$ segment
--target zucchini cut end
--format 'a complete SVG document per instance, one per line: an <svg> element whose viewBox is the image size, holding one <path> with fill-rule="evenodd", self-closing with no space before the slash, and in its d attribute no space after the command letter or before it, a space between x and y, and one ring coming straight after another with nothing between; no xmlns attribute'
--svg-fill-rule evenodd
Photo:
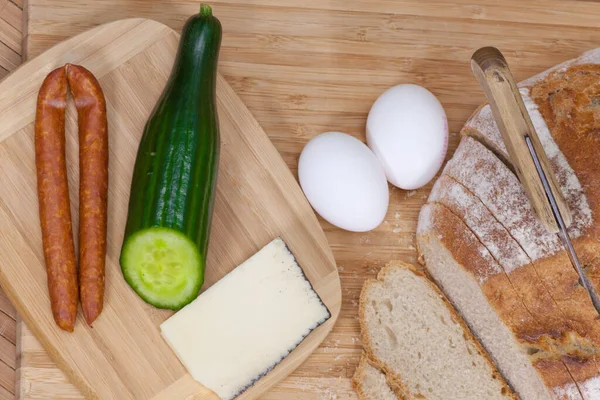
<svg viewBox="0 0 600 400"><path fill-rule="evenodd" d="M120 263L125 280L144 301L158 308L178 310L192 301L197 297L204 280L204 262L195 244L181 232L170 228L160 227L152 227L136 232L125 241L121 252Z"/></svg>

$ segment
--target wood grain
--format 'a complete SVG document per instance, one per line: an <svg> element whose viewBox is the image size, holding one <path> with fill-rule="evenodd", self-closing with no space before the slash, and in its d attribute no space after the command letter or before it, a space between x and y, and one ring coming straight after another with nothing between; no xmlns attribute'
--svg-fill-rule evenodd
<svg viewBox="0 0 600 400"><path fill-rule="evenodd" d="M309 139L324 131L341 130L364 140L365 119L371 104L382 91L395 84L409 82L424 85L438 97L446 109L451 132L458 132L472 111L484 101L484 96L469 68L469 58L476 49L487 45L499 47L506 56L518 81L600 45L600 3L593 1L533 0L436 1L404 0L305 0L222 0L210 2L224 26L224 38L220 61L221 72L265 130L290 168L295 172L299 152ZM337 262L343 287L342 311L334 330L300 368L265 396L270 399L337 400L354 398L350 391L349 380L360 357L359 329L357 319L357 301L363 281L375 276L380 267L392 258L415 263L416 253L414 239L417 215L431 188L427 186L416 191L406 192L392 187L389 212L383 225L371 232L364 234L344 232L320 220ZM25 53L38 54L59 41L100 23L126 17L148 16L179 30L185 19L197 10L197 2L190 0L105 0L99 1L29 0ZM63 386L50 384L43 378L57 376L49 362L40 362L42 351L33 349L31 357L24 357L21 365L33 370L25 381L32 382L38 399L60 399ZM459 136L452 134L449 155L453 152Z"/></svg>
<svg viewBox="0 0 600 400"><path fill-rule="evenodd" d="M132 170L143 127L169 77L180 35L158 22L142 19L129 19L103 25L63 42L25 64L0 84L0 181L0 225L6 228L0 234L0 281L24 320L54 361L85 396L91 399L162 399L185 398L214 399L215 395L194 381L162 338L158 326L173 313L155 308L143 302L127 285L122 276L118 260L124 231ZM108 233L105 309L90 329L79 314L75 333L69 334L57 328L49 311L49 300L42 250L37 206L33 143L33 130L37 92L46 73L66 63L81 64L94 73L103 88L107 103L110 138L110 176L108 213L111 217ZM321 342L333 327L341 308L341 290L337 268L323 232L296 181L259 125L223 78L216 79L221 138L220 166L204 289L210 286L277 236L281 236L295 255L305 274L332 314L329 320L306 337L290 355L238 398L245 399L256 398L299 366ZM67 166L70 189L78 187L77 124L73 103L67 112ZM77 190L70 190L72 212L76 226L78 203ZM20 390L27 388L21 375ZM16 361L7 358L9 368ZM4 346L0 340L0 355Z"/></svg>
<svg viewBox="0 0 600 400"><path fill-rule="evenodd" d="M9 72L14 70L21 62L21 56L22 50L21 45L22 33L21 35L22 25L22 21L23 11L21 6L9 0L0 0L0 80L6 76Z"/></svg>
<svg viewBox="0 0 600 400"><path fill-rule="evenodd" d="M16 313L14 308L0 288L0 400L13 399L15 391L16 341ZM0 81L21 63L21 34L23 7L22 3L14 2L7 0L0 0Z"/></svg>
<svg viewBox="0 0 600 400"><path fill-rule="evenodd" d="M15 3L10 0L0 0L0 15L2 15L2 19L6 21L10 25L16 29L21 33L22 25L22 5L21 7Z"/></svg>

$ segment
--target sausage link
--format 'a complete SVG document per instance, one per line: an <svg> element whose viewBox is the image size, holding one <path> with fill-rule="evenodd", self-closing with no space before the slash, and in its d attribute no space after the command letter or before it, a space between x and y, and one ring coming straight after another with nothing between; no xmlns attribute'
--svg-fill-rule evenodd
<svg viewBox="0 0 600 400"><path fill-rule="evenodd" d="M76 261L70 210L65 152L65 114L67 95L67 81L65 67L53 71L45 78L38 95L35 124L35 150L40 220L41 224L43 247L47 273L49 293L53 315L57 325L62 329L69 332L73 331L77 313L78 295Z"/></svg>
<svg viewBox="0 0 600 400"><path fill-rule="evenodd" d="M86 321L90 326L103 310L105 271L107 224L108 170L108 142L106 108L105 100L101 87L92 73L83 67L76 65L66 64L68 82L78 114L80 175L79 210L79 280L82 309Z"/></svg>

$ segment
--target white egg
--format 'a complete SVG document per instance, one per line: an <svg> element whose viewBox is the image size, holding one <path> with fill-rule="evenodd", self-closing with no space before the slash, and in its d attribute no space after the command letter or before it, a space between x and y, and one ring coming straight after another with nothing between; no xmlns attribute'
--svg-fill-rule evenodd
<svg viewBox="0 0 600 400"><path fill-rule="evenodd" d="M377 158L365 144L356 138L340 132L328 132L313 138L304 148L300 156L298 170L300 184L308 200L317 213L330 223L345 230L357 232L365 232L376 228L385 218L389 202L389 190L384 171Z"/></svg>
<svg viewBox="0 0 600 400"><path fill-rule="evenodd" d="M417 189L428 183L435 175L443 163L446 154L448 142L448 128L446 115L441 104L435 96L425 88L411 84L403 84L391 88L379 96L373 105L368 116L366 129L368 145L378 157L382 164L389 182L398 187L407 190Z"/></svg>

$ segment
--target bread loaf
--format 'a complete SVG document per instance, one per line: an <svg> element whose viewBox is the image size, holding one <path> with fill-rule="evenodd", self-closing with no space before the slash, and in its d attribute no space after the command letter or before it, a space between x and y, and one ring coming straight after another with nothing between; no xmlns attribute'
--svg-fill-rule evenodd
<svg viewBox="0 0 600 400"><path fill-rule="evenodd" d="M562 361L553 359L540 362L531 358L530 354L535 353L536 349L528 349L520 338L531 341L540 335L540 327L523 305L522 301L511 285L502 269L463 221L439 203L431 203L424 206L420 214L417 235L420 253L425 254L428 271L465 320L470 329L486 349L501 373L522 399L556 399L555 392L568 392L574 395L578 394L577 386L573 383ZM582 397L566 397L574 400Z"/></svg>
<svg viewBox="0 0 600 400"><path fill-rule="evenodd" d="M570 399L600 399L600 321L557 236L547 232L537 220L521 185L513 172L499 131L488 105L475 112L463 129L463 138L456 152L445 168L420 216L417 237L419 251L428 271L446 293L497 364L500 371L523 399L559 398ZM573 215L574 223L568 228L576 250L595 285L600 286L600 216L600 163L597 159L600 149L600 65L589 64L600 61L600 50L595 50L520 84L521 94ZM497 326L504 327L503 337L495 337L482 327L495 317ZM506 356L506 346L498 345L497 340L508 341L515 360ZM525 374L518 374L515 363L524 368Z"/></svg>
<svg viewBox="0 0 600 400"><path fill-rule="evenodd" d="M391 385L399 388L398 395L406 399L429 399L433 400L456 399L468 400L495 399L503 400L517 398L490 361L485 351L473 337L462 320L435 285L413 266L393 261L380 271L377 280L369 280L364 284L360 299L359 314L361 325L361 336L367 357L383 371ZM358 368L357 375L365 375L364 366ZM384 385L380 383L374 386L380 389ZM380 375L377 380L383 382ZM362 396L367 399L372 397Z"/></svg>
<svg viewBox="0 0 600 400"><path fill-rule="evenodd" d="M560 310L540 280L534 267L527 255L504 227L495 219L487 207L463 185L447 175L442 175L435 184L428 201L442 204L465 223L502 269L510 285L522 300L524 307L536 322L540 328L539 334L534 336L529 334L524 338L529 344L531 350L538 349L551 350L555 337L546 334L558 328L565 330L570 328L561 326L562 320Z"/></svg>

